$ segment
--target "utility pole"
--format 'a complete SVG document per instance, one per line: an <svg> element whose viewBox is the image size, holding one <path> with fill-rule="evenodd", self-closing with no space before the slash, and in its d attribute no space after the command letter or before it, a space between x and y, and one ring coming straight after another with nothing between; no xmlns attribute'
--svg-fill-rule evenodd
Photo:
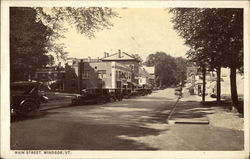
<svg viewBox="0 0 250 159"><path fill-rule="evenodd" d="M81 94L82 88L82 75L84 71L84 64L82 59L78 64L78 93Z"/></svg>

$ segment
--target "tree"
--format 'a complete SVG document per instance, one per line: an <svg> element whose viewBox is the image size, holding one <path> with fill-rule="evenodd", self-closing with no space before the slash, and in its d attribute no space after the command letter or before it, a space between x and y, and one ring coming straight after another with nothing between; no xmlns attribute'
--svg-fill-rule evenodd
<svg viewBox="0 0 250 159"><path fill-rule="evenodd" d="M114 12L111 8L103 7L105 8L99 7L92 7L88 8L78 7L77 8L73 7L62 7L44 8L38 7L34 9L36 9L37 15L37 21L41 21L45 25L50 28L53 32L53 34L50 38L50 45L48 48L50 52L55 52L57 59L65 59L67 55L63 50L65 46L62 44L58 44L54 41L60 38L63 38L62 33L66 32L69 28L64 24L68 24L71 27L75 27L79 33L84 35L89 38L93 38L95 32L101 30L105 29L109 29L112 25L110 19L117 16L116 12Z"/></svg>
<svg viewBox="0 0 250 159"><path fill-rule="evenodd" d="M181 83L182 87L184 85L184 81L185 81L187 77L186 77L188 62L187 60L181 57L177 57L176 59L175 57L175 62L177 67L176 69L175 78L178 83Z"/></svg>
<svg viewBox="0 0 250 159"><path fill-rule="evenodd" d="M72 27L76 27L77 31L82 34L84 34L88 37L94 37L94 33L99 30L102 30L106 28L109 28L114 25L111 24L110 19L117 16L116 12L114 12L111 8L103 7L105 8L99 7L91 7L87 8L79 7L76 8L72 7L62 7L44 8L38 7L37 9L36 7L37 15L37 19L38 21L42 21L45 25L53 29L54 32L57 33L61 31L65 31L68 29L64 27L64 23L66 22ZM57 34L56 34L56 36L61 36Z"/></svg>
<svg viewBox="0 0 250 159"><path fill-rule="evenodd" d="M139 61L139 65L142 66L143 61L140 55L138 54L131 54L132 57Z"/></svg>
<svg viewBox="0 0 250 159"><path fill-rule="evenodd" d="M206 71L208 67L208 59L205 53L203 52L206 52L202 49L204 48L199 48L195 50L190 49L187 53L187 55L191 62L196 66L197 66L199 71L202 72L202 82L203 80L202 85L203 83L202 88L202 103L205 103L206 87Z"/></svg>
<svg viewBox="0 0 250 159"><path fill-rule="evenodd" d="M48 40L48 36L52 35L51 30L40 22L36 22L36 12L34 9L30 8L11 7L10 10L10 81L23 80L28 80L38 67L44 66L48 63L47 54L46 56L47 51L46 48Z"/></svg>
<svg viewBox="0 0 250 159"><path fill-rule="evenodd" d="M112 16L113 18L116 14L111 9L107 8L75 8L67 7L41 8L15 7L11 7L10 10L10 65L11 81L18 80L26 80L35 72L36 68L43 67L55 60L48 56L48 52L52 52L55 53L57 59L66 59L67 54L64 50L65 47L64 44L59 44L55 42L58 38L63 38L62 33L67 30L64 26L65 22L68 22L72 27L75 26L79 32L79 33L84 34L88 37L94 37L94 32L112 26L109 20Z"/></svg>
<svg viewBox="0 0 250 159"><path fill-rule="evenodd" d="M202 59L206 61L206 64L209 69L217 69L217 77L219 78L217 81L217 87L220 91L220 67L229 67L231 71L230 79L231 81L231 97L235 108L238 108L238 101L236 83L236 70L243 66L243 11L242 9L208 9L190 8L188 9L180 8L177 9L172 9L171 12L174 13L173 21L174 23L174 27L182 37L186 40L186 44L190 46L192 50L189 54L193 60L197 62ZM197 49L201 49L203 51L197 51ZM217 100L221 100L218 97Z"/></svg>
<svg viewBox="0 0 250 159"><path fill-rule="evenodd" d="M163 52L157 52L154 54L150 54L147 58L146 63L145 61L144 65L149 66L154 66L155 68L156 81L158 85L158 86L162 87L163 85L168 86L179 83L176 80L176 72L177 66L174 58L171 56Z"/></svg>

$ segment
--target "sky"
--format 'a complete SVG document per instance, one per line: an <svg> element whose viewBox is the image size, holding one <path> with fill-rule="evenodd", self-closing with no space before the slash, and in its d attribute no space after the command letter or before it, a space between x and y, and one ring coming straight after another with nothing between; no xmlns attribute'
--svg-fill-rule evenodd
<svg viewBox="0 0 250 159"><path fill-rule="evenodd" d="M178 36L177 32L173 29L173 25L171 22L171 16L167 9L159 8L134 8L120 9L116 8L115 10L118 14L119 17L112 18L111 21L114 25L109 29L102 30L95 33L95 38L90 39L84 35L77 32L74 28L70 28L68 32L64 33L65 38L59 41L66 45L65 51L69 52L68 57L81 58L85 58L89 57L94 58L101 58L104 56L104 52L109 52L110 54L117 53L119 48L123 52L130 54L139 54L145 62L148 55L154 53L158 51L162 51L175 57L179 57L180 56L185 57L185 54L189 48L184 43L184 39Z"/></svg>

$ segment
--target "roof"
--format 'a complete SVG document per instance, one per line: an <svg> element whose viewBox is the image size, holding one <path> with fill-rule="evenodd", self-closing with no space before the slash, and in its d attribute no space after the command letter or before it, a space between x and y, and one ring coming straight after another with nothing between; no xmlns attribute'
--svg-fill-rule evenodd
<svg viewBox="0 0 250 159"><path fill-rule="evenodd" d="M130 55L124 52L121 52L119 57L119 51L118 53L112 54L106 57L102 58L101 59L101 60L106 61L119 61L117 60L122 61L122 60L129 61L139 61Z"/></svg>
<svg viewBox="0 0 250 159"><path fill-rule="evenodd" d="M100 62L100 60L98 59L84 58L79 59L81 58L67 58L67 63L70 65L74 64L72 63L77 63L81 61L82 60L84 62L90 62L88 63L93 62Z"/></svg>

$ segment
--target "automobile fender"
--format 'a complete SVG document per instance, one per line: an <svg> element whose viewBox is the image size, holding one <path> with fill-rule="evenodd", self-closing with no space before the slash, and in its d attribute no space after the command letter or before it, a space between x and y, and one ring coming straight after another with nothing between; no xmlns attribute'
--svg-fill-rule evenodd
<svg viewBox="0 0 250 159"><path fill-rule="evenodd" d="M38 107L39 109L39 105L37 101L33 99L29 98L26 99L21 101L20 106L22 107L25 102L31 102L35 103Z"/></svg>

